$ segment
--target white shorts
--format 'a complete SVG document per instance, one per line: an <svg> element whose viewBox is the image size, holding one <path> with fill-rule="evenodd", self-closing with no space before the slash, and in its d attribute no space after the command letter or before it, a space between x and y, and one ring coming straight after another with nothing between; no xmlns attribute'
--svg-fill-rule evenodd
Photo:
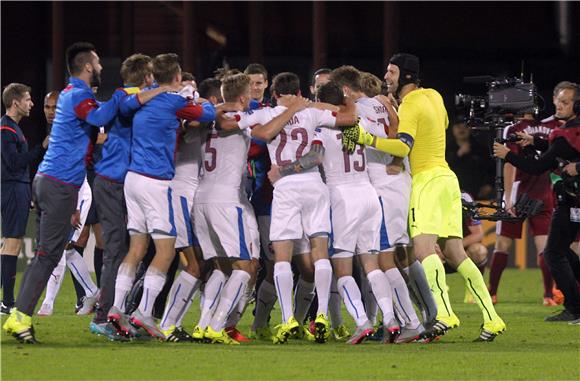
<svg viewBox="0 0 580 381"><path fill-rule="evenodd" d="M327 237L330 232L330 203L328 190L325 184L319 179L309 179L305 181L288 181L274 188L272 207L272 220L270 230L270 240L275 241L300 239L304 236L310 237L322 235Z"/></svg>
<svg viewBox="0 0 580 381"><path fill-rule="evenodd" d="M259 215L258 218L258 223L261 242L263 250L266 256L266 260L275 261L275 254L271 242L269 238L269 234L271 222L271 215ZM310 253L310 243L309 238L305 236L300 239L294 240L293 255L299 255L306 254Z"/></svg>
<svg viewBox="0 0 580 381"><path fill-rule="evenodd" d="M171 185L172 191L173 206L176 232L177 233L175 247L177 249L193 246L199 246L199 244L193 230L193 202L197 185L185 184L174 180Z"/></svg>
<svg viewBox="0 0 580 381"><path fill-rule="evenodd" d="M242 199L243 211L247 225L248 230L250 238L250 251L252 259L259 259L260 255L261 245L260 243L261 239L257 221L253 208L250 202L246 199Z"/></svg>
<svg viewBox="0 0 580 381"><path fill-rule="evenodd" d="M86 177L85 178L78 192L78 197L76 210L80 211L80 226L78 229L74 229L71 233L69 241L74 242L78 240L83 229L92 203L92 194L91 189Z"/></svg>
<svg viewBox="0 0 580 381"><path fill-rule="evenodd" d="M347 184L339 186L329 187L331 203L332 231L332 258L350 257L354 254L378 253L380 246L380 233L382 220L381 207L375 190L369 182L368 184Z"/></svg>
<svg viewBox="0 0 580 381"><path fill-rule="evenodd" d="M194 204L194 230L200 244L203 254L204 260L219 257L249 260L253 257L250 249L252 244L252 234L249 229L248 216L254 212L248 213L245 209L243 204L239 203L206 203L204 204Z"/></svg>
<svg viewBox="0 0 580 381"><path fill-rule="evenodd" d="M383 215L383 221L380 232L380 252L395 250L395 245L409 245L410 243L408 228L409 205L411 192L411 177L406 171L396 176L400 177L399 181L394 181L387 184L379 184L374 186L379 198Z"/></svg>
<svg viewBox="0 0 580 381"><path fill-rule="evenodd" d="M171 181L156 179L145 176L132 172L128 172L125 180L124 189L128 215L128 220L127 229L130 234L151 234L153 239L171 237L175 237L176 235L172 197L172 190L170 186Z"/></svg>

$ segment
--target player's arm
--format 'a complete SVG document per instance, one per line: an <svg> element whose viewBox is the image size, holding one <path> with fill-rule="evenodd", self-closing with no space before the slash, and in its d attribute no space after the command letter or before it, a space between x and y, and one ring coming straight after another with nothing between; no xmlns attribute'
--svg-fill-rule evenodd
<svg viewBox="0 0 580 381"><path fill-rule="evenodd" d="M126 116L130 116L134 114L138 109L151 100L162 93L173 90L170 86L161 86L148 90L141 91L139 87L132 87L120 89L125 92L126 96L121 99L119 106L119 111L121 115Z"/></svg>
<svg viewBox="0 0 580 381"><path fill-rule="evenodd" d="M335 115L336 119L335 126L351 126L357 123L357 113L356 106L353 99L350 97L344 97L345 105L339 107L340 110Z"/></svg>
<svg viewBox="0 0 580 381"><path fill-rule="evenodd" d="M74 111L77 117L96 127L102 126L107 124L114 119L118 112L120 101L126 94L123 89L117 89L109 101L100 103L96 101L93 94L89 90L81 92L74 97Z"/></svg>
<svg viewBox="0 0 580 381"><path fill-rule="evenodd" d="M2 161L9 169L14 171L26 168L31 163L39 157L44 151L41 145L36 146L27 152L18 152L17 146L18 144L18 135L14 132L10 131L7 127L2 127L1 140L1 155Z"/></svg>
<svg viewBox="0 0 580 381"><path fill-rule="evenodd" d="M494 156L501 158L505 160L517 168L531 174L541 174L548 170L553 170L557 168L559 163L558 163L557 158L561 156L563 152L574 151L564 138L558 138L551 144L549 149L538 158L528 158L515 154L502 144L495 142L493 148L494 152Z"/></svg>
<svg viewBox="0 0 580 381"><path fill-rule="evenodd" d="M186 101L186 104L175 113L178 118L189 120L190 121L195 120L201 122L208 122L212 121L216 119L216 112L215 107L211 103L207 101L200 104L197 104L191 101Z"/></svg>
<svg viewBox="0 0 580 381"><path fill-rule="evenodd" d="M287 109L279 115L275 117L265 124L258 124L251 127L251 137L267 142L268 142L275 138L280 132L296 112L298 112L306 108L311 103L308 99L301 97L294 97L287 102Z"/></svg>
<svg viewBox="0 0 580 381"><path fill-rule="evenodd" d="M319 166L323 161L325 149L324 148L321 141L315 140L312 144L309 152L295 161L287 165L279 167L273 164L268 174L268 177L273 184L282 177L303 172L304 171Z"/></svg>
<svg viewBox="0 0 580 381"><path fill-rule="evenodd" d="M462 239L464 240L462 240L464 248L466 248L475 243L479 243L483 241L484 233L483 228L481 223L480 223L476 225L470 225L469 228L469 234Z"/></svg>

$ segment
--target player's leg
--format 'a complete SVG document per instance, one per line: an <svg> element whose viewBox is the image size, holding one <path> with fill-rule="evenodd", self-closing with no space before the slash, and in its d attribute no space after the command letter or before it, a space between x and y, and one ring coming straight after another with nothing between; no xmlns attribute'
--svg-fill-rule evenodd
<svg viewBox="0 0 580 381"><path fill-rule="evenodd" d="M97 286L100 290L100 283L101 275L103 264L103 257L105 244L104 243L102 224L99 222L90 225L92 229L95 239L95 245L93 255L93 261L97 283ZM99 219L100 222L100 217L96 217Z"/></svg>
<svg viewBox="0 0 580 381"><path fill-rule="evenodd" d="M66 269L66 257L64 253L60 261L53 271L47 283L45 297L37 314L40 316L48 316L52 315L55 300L58 293L62 284Z"/></svg>
<svg viewBox="0 0 580 381"><path fill-rule="evenodd" d="M521 236L521 222L512 222L498 221L496 228L496 233L498 233L494 250L492 255L490 264L489 287L489 292L495 304L497 301L497 294L501 277L503 272L507 266L510 246L513 244L513 238Z"/></svg>
<svg viewBox="0 0 580 381"><path fill-rule="evenodd" d="M301 245L301 243L295 241L295 245L293 261L297 268L300 275L295 287L294 294L294 316L301 325L304 324L305 319L315 295L314 270L315 272L310 253L297 252L296 247ZM307 245L307 249L309 252L309 245Z"/></svg>
<svg viewBox="0 0 580 381"><path fill-rule="evenodd" d="M487 263L488 255L488 251L486 247L481 243L473 243L465 249L467 255L474 263L483 276L485 271L485 267ZM476 303L470 290L466 286L464 301L464 303Z"/></svg>

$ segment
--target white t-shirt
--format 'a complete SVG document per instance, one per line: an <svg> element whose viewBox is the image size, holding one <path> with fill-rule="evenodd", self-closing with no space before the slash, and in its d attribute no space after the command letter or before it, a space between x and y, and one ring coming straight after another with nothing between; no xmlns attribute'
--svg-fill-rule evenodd
<svg viewBox="0 0 580 381"><path fill-rule="evenodd" d="M201 156L202 134L204 134L201 128L191 128L181 135L178 140L175 158L175 175L172 181L172 187L177 186L190 187L194 189L198 183L200 168Z"/></svg>

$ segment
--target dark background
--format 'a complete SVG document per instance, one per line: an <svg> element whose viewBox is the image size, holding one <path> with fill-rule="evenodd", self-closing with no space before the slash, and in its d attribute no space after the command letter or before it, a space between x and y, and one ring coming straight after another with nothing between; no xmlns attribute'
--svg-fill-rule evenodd
<svg viewBox="0 0 580 381"><path fill-rule="evenodd" d="M542 94L548 101L544 116L552 113L551 94L553 86L561 80L578 81L580 62L579 50L580 30L579 3L537 2L323 2L321 9L325 20L322 32L326 46L326 56L317 58L319 65L334 67L344 64L351 64L382 77L385 69L385 58L397 51L411 52L421 57L423 86L436 88L443 94L451 119L455 113L453 102L453 93L480 90L462 85L462 77L470 75L519 76L523 60L527 80L531 72ZM118 71L122 60L134 51L152 55L168 52L183 54L185 43L196 48L182 68L194 73L199 81L208 76L225 61L232 67L244 68L250 61L264 62L271 75L281 71L295 71L303 80L303 92L308 93L307 86L314 68L313 37L319 18L313 19L315 5L310 2L197 2L193 3L152 1L145 2L62 2L61 43L64 48L75 41L84 40L95 43L104 65L103 84L98 96L105 99L120 82ZM47 91L64 88L64 83L53 83L52 60L54 37L54 4L50 2L3 2L1 6L2 36L2 57L1 74L3 87L12 81L31 85L35 104L31 117L23 121L24 130L32 144L39 142L45 134L41 100ZM207 35L208 26L227 37L226 45L222 47ZM561 12L568 17L568 39L561 39L559 16ZM260 48L252 50L250 41L259 41ZM188 11L190 23L183 22Z"/></svg>

